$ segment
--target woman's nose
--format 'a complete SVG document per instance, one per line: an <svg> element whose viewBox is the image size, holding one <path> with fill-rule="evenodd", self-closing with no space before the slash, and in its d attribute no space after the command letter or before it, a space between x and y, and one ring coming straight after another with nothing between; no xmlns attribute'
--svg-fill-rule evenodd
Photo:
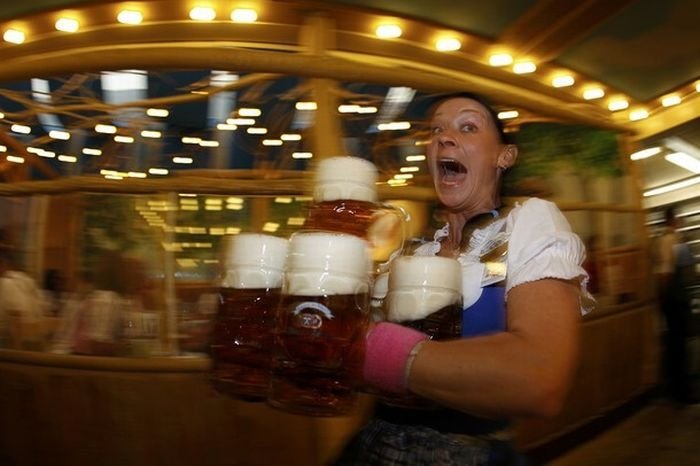
<svg viewBox="0 0 700 466"><path fill-rule="evenodd" d="M436 137L438 144L444 146L451 146L456 145L456 141L451 132L449 131L444 131L439 134Z"/></svg>

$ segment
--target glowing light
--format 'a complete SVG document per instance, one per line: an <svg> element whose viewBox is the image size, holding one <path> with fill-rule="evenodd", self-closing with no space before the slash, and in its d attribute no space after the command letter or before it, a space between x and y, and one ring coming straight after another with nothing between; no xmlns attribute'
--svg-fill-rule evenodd
<svg viewBox="0 0 700 466"><path fill-rule="evenodd" d="M255 124L255 120L251 118L230 118L226 120L226 124L243 126L248 125L253 125Z"/></svg>
<svg viewBox="0 0 700 466"><path fill-rule="evenodd" d="M300 141L303 137L299 134L282 134L280 137L281 140L286 141Z"/></svg>
<svg viewBox="0 0 700 466"><path fill-rule="evenodd" d="M672 94L664 97L661 102L663 107L668 107L680 104L681 102L681 98L680 96L676 94Z"/></svg>
<svg viewBox="0 0 700 466"><path fill-rule="evenodd" d="M205 7L194 7L189 11L189 16L192 20L199 21L213 21L216 17L216 12L213 8Z"/></svg>
<svg viewBox="0 0 700 466"><path fill-rule="evenodd" d="M605 92L602 88L598 87L594 87L592 88L588 88L583 91L583 98L586 100L593 100L601 98L605 96Z"/></svg>
<svg viewBox="0 0 700 466"><path fill-rule="evenodd" d="M202 147L219 147L220 145L219 141L211 140L202 140L198 143Z"/></svg>
<svg viewBox="0 0 700 466"><path fill-rule="evenodd" d="M339 105L338 108L338 112L341 113L358 113L360 107L359 105L349 104L345 104L343 105Z"/></svg>
<svg viewBox="0 0 700 466"><path fill-rule="evenodd" d="M20 134L29 134L31 133L31 129L29 126L18 124L13 124L11 127L11 131Z"/></svg>
<svg viewBox="0 0 700 466"><path fill-rule="evenodd" d="M201 138L197 137L182 137L181 142L184 144L195 144L199 145L202 140Z"/></svg>
<svg viewBox="0 0 700 466"><path fill-rule="evenodd" d="M116 126L103 124L97 124L94 128L94 129L97 133L110 134L114 134L118 131L117 130Z"/></svg>
<svg viewBox="0 0 700 466"><path fill-rule="evenodd" d="M663 194L694 185L700 183L700 176L696 176L688 179L673 183L646 191L643 194L644 197L648 197Z"/></svg>
<svg viewBox="0 0 700 466"><path fill-rule="evenodd" d="M183 164L189 164L193 163L193 159L190 157L173 157L172 161L174 162L172 163Z"/></svg>
<svg viewBox="0 0 700 466"><path fill-rule="evenodd" d="M276 197L274 200L275 203L287 204L291 204L293 201L294 200L290 197Z"/></svg>
<svg viewBox="0 0 700 466"><path fill-rule="evenodd" d="M237 129L238 127L234 124L220 123L218 124L217 125L217 129L220 130L229 131L233 131Z"/></svg>
<svg viewBox="0 0 700 466"><path fill-rule="evenodd" d="M262 230L266 232L276 232L278 229L280 225L277 223L272 222L268 222L263 225Z"/></svg>
<svg viewBox="0 0 700 466"><path fill-rule="evenodd" d="M510 54L506 53L498 53L492 54L489 58L489 63L491 66L498 67L507 66L513 63L513 58Z"/></svg>
<svg viewBox="0 0 700 466"><path fill-rule="evenodd" d="M143 20L143 16L140 11L132 10L123 10L118 13L117 19L119 23L126 24L135 25L140 24Z"/></svg>
<svg viewBox="0 0 700 466"><path fill-rule="evenodd" d="M300 101L295 104L295 109L298 110L316 110L317 108L317 103L312 101Z"/></svg>
<svg viewBox="0 0 700 466"><path fill-rule="evenodd" d="M675 152L677 153L672 153L665 156L666 160L680 167L697 174L700 173L700 160L697 159L685 153L681 152Z"/></svg>
<svg viewBox="0 0 700 466"><path fill-rule="evenodd" d="M268 131L267 128L257 127L250 127L245 131L249 134L259 134L257 135L267 134Z"/></svg>
<svg viewBox="0 0 700 466"><path fill-rule="evenodd" d="M402 33L401 27L396 24L381 24L376 28L375 33L378 38L385 39L392 39L401 37Z"/></svg>
<svg viewBox="0 0 700 466"><path fill-rule="evenodd" d="M64 32L68 32L70 33L78 31L79 27L79 23L77 20L70 18L61 18L56 21L55 26L56 30Z"/></svg>
<svg viewBox="0 0 700 466"><path fill-rule="evenodd" d="M256 108L240 108L238 111L238 115L241 117L257 117L261 115L261 110Z"/></svg>
<svg viewBox="0 0 700 466"><path fill-rule="evenodd" d="M21 164L25 162L25 160L23 157L11 155L7 155L6 158L7 161L10 162L14 163Z"/></svg>
<svg viewBox="0 0 700 466"><path fill-rule="evenodd" d="M162 135L160 131L150 130L144 130L140 133L142 137L147 138L161 138Z"/></svg>
<svg viewBox="0 0 700 466"><path fill-rule="evenodd" d="M257 12L253 9L247 9L242 8L238 9L234 9L231 13L230 17L232 21L240 23L251 23L256 21L258 17Z"/></svg>
<svg viewBox="0 0 700 466"><path fill-rule="evenodd" d="M437 51L445 52L454 51L461 49L462 44L457 38L453 37L444 37L437 40L435 47Z"/></svg>
<svg viewBox="0 0 700 466"><path fill-rule="evenodd" d="M416 166L411 166L409 167L400 167L400 172L405 173L409 173L416 172L420 171L420 168Z"/></svg>
<svg viewBox="0 0 700 466"><path fill-rule="evenodd" d="M51 130L48 134L50 138L60 140L69 140L71 136L69 132L65 131L55 130Z"/></svg>
<svg viewBox="0 0 700 466"><path fill-rule="evenodd" d="M77 157L69 155L62 154L58 156L58 160L62 162L69 163L76 163L77 161Z"/></svg>
<svg viewBox="0 0 700 466"><path fill-rule="evenodd" d="M647 158L656 155L660 153L662 149L659 147L652 147L650 148L644 149L633 153L629 156L631 160L639 160Z"/></svg>
<svg viewBox="0 0 700 466"><path fill-rule="evenodd" d="M649 114L647 110L643 109L638 109L630 112L629 119L632 121L636 121L648 118Z"/></svg>
<svg viewBox="0 0 700 466"><path fill-rule="evenodd" d="M148 108L146 112L147 115L153 117L167 117L169 114L169 110L165 109L157 108Z"/></svg>
<svg viewBox="0 0 700 466"><path fill-rule="evenodd" d="M26 37L24 32L14 29L9 29L4 32L3 39L7 42L17 44L21 44L25 41Z"/></svg>
<svg viewBox="0 0 700 466"><path fill-rule="evenodd" d="M629 103L626 99L622 98L617 98L619 99L614 99L610 101L608 105L608 109L611 111L617 111L625 109L629 107Z"/></svg>
<svg viewBox="0 0 700 466"><path fill-rule="evenodd" d="M314 155L310 152L293 152L292 154L292 158L297 159L311 159Z"/></svg>
<svg viewBox="0 0 700 466"><path fill-rule="evenodd" d="M282 146L284 142L280 139L265 139L262 141L262 145L267 146Z"/></svg>
<svg viewBox="0 0 700 466"><path fill-rule="evenodd" d="M378 124L376 128L380 131L397 130L406 130L411 128L410 122L404 122L394 122Z"/></svg>
<svg viewBox="0 0 700 466"><path fill-rule="evenodd" d="M553 87L558 88L567 87L571 86L575 83L575 79L570 75L560 75L553 78L551 83Z"/></svg>
<svg viewBox="0 0 700 466"><path fill-rule="evenodd" d="M90 148L83 148L82 151L83 154L88 155L94 156L98 156L102 155L102 151L100 149Z"/></svg>
<svg viewBox="0 0 700 466"><path fill-rule="evenodd" d="M518 117L519 116L519 112L515 110L510 110L508 111L504 111L497 113L497 117L502 120L509 119L513 119Z"/></svg>
<svg viewBox="0 0 700 466"><path fill-rule="evenodd" d="M531 62L518 62L513 65L513 72L517 74L527 74L536 71L537 67L535 63Z"/></svg>
<svg viewBox="0 0 700 466"><path fill-rule="evenodd" d="M427 158L426 157L425 155L408 155L410 156L406 156L405 160L408 162L418 162L423 161Z"/></svg>
<svg viewBox="0 0 700 466"><path fill-rule="evenodd" d="M134 138L130 136L118 135L117 134L114 138L114 142L129 144L134 142Z"/></svg>

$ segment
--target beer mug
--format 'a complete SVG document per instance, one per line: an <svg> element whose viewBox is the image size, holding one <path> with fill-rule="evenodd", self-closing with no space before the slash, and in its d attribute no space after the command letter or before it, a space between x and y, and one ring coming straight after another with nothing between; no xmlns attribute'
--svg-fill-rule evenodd
<svg viewBox="0 0 700 466"><path fill-rule="evenodd" d="M386 320L414 328L429 335L433 340L446 340L461 337L462 317L462 278L461 265L457 259L438 256L401 256L393 261L389 272L388 289L384 304ZM412 407L426 407L430 404L416 395L382 396L382 401L390 405Z"/></svg>
<svg viewBox="0 0 700 466"><path fill-rule="evenodd" d="M219 310L215 321L210 348L213 364L211 377L214 387L220 392L233 397L249 400L264 400L269 380L275 313L280 297L288 246L288 239L261 234L247 233L234 236L225 248L223 262L224 269L220 284L220 297Z"/></svg>
<svg viewBox="0 0 700 466"><path fill-rule="evenodd" d="M364 341L369 321L369 288L371 273L370 247L366 241L354 235L332 232L305 231L292 234L282 295L277 317L272 373L267 402L272 406L293 413L318 416L344 415L353 407L356 396L356 389L360 382L364 351Z"/></svg>
<svg viewBox="0 0 700 466"><path fill-rule="evenodd" d="M374 164L362 158L347 156L338 156L320 160L315 171L313 198L314 202L308 212L306 226L311 229L341 232L355 235L366 239L371 243L374 261L380 262L396 254L401 250L406 234L406 224L409 220L408 214L401 208L378 202L376 187L378 172Z"/></svg>

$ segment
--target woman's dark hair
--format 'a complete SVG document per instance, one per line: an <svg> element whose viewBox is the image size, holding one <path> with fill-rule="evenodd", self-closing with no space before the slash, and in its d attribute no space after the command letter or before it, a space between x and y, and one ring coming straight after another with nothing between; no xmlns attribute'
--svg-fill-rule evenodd
<svg viewBox="0 0 700 466"><path fill-rule="evenodd" d="M510 138L505 131L503 123L498 117L498 113L494 108L487 98L478 94L466 91L460 92L441 94L434 96L430 105L428 115L431 117L438 106L445 101L457 98L463 98L473 100L477 102L486 109L498 133L499 139L503 144L510 144L511 142Z"/></svg>

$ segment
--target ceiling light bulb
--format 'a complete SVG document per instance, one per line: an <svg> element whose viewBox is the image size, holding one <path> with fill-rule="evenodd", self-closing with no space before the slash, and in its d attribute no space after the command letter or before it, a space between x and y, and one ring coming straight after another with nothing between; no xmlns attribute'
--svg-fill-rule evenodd
<svg viewBox="0 0 700 466"><path fill-rule="evenodd" d="M531 62L521 62L513 64L513 72L517 74L526 74L534 72L537 68L535 63Z"/></svg>
<svg viewBox="0 0 700 466"><path fill-rule="evenodd" d="M462 44L457 38L451 37L439 38L435 45L436 50L441 52L456 51L460 49Z"/></svg>
<svg viewBox="0 0 700 466"><path fill-rule="evenodd" d="M519 116L519 112L515 110L512 110L508 111L503 111L498 113L497 116L500 120L511 119L516 118Z"/></svg>
<svg viewBox="0 0 700 466"><path fill-rule="evenodd" d="M64 32L74 32L78 31L79 27L79 23L77 20L70 18L61 18L56 21L55 26L56 30Z"/></svg>
<svg viewBox="0 0 700 466"><path fill-rule="evenodd" d="M205 7L194 7L189 11L189 16L192 20L199 21L213 21L216 17L216 12L213 8Z"/></svg>
<svg viewBox="0 0 700 466"><path fill-rule="evenodd" d="M665 156L666 160L680 167L697 174L700 173L700 160L697 159L685 153L681 152L675 152L677 153L672 153Z"/></svg>
<svg viewBox="0 0 700 466"><path fill-rule="evenodd" d="M672 94L674 95L669 95L664 97L661 102L663 107L667 107L672 106L679 104L680 104L681 100L680 96L676 94Z"/></svg>
<svg viewBox="0 0 700 466"><path fill-rule="evenodd" d="M13 124L11 127L11 131L20 134L29 134L31 133L31 129L29 126L18 124Z"/></svg>
<svg viewBox="0 0 700 466"><path fill-rule="evenodd" d="M149 108L146 112L147 115L153 117L166 117L169 115L169 111L167 109L153 108Z"/></svg>
<svg viewBox="0 0 700 466"><path fill-rule="evenodd" d="M256 11L252 9L234 9L231 13L230 17L232 21L242 23L251 23L256 21L258 16Z"/></svg>
<svg viewBox="0 0 700 466"><path fill-rule="evenodd" d="M241 117L257 117L261 115L261 110L257 108L240 108L238 111L238 115Z"/></svg>
<svg viewBox="0 0 700 466"><path fill-rule="evenodd" d="M402 34L402 30L398 25L394 24L382 24L377 27L375 31L377 37L383 39L399 38Z"/></svg>
<svg viewBox="0 0 700 466"><path fill-rule="evenodd" d="M128 24L133 25L140 24L143 20L143 16L141 12L133 10L123 10L119 12L117 18L118 22L124 24Z"/></svg>
<svg viewBox="0 0 700 466"><path fill-rule="evenodd" d="M513 59L511 55L507 53L498 53L492 54L489 58L489 63L491 66L498 67L505 66L509 65L513 63Z"/></svg>
<svg viewBox="0 0 700 466"><path fill-rule="evenodd" d="M642 109L638 109L630 112L629 119L632 121L636 121L648 118L649 114L647 110Z"/></svg>
<svg viewBox="0 0 700 466"><path fill-rule="evenodd" d="M4 32L3 39L7 42L18 44L22 44L25 40L25 36L24 32L14 29L9 29Z"/></svg>
<svg viewBox="0 0 700 466"><path fill-rule="evenodd" d="M611 111L617 111L625 109L629 107L629 103L626 99L622 98L617 98L619 99L614 99L610 101L608 105L608 109Z"/></svg>
<svg viewBox="0 0 700 466"><path fill-rule="evenodd" d="M639 160L644 159L658 154L662 151L660 147L653 147L645 149L633 153L629 156L631 160Z"/></svg>
<svg viewBox="0 0 700 466"><path fill-rule="evenodd" d="M601 98L605 96L605 92L602 88L598 87L593 87L595 88L588 88L583 91L583 98L586 100L593 100Z"/></svg>
<svg viewBox="0 0 700 466"><path fill-rule="evenodd" d="M66 131L56 130L50 130L48 134L50 138L60 140L69 140L70 138L70 133Z"/></svg>
<svg viewBox="0 0 700 466"><path fill-rule="evenodd" d="M552 86L556 88L568 87L573 85L575 83L575 79L570 75L561 75L553 78L552 81Z"/></svg>

